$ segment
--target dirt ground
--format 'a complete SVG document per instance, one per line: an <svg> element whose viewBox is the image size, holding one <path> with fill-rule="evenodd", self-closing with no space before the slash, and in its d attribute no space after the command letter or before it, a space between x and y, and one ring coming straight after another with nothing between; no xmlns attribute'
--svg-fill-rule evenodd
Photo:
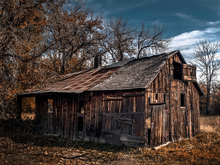
<svg viewBox="0 0 220 165"><path fill-rule="evenodd" d="M0 164L46 164L110 164L118 164L122 165L133 164L203 164L220 164L220 136L218 131L204 131L200 134L190 139L185 139L181 141L174 143L171 142L170 144L157 150L144 149L140 148L131 148L123 146L115 146L107 144L100 144L89 142L73 141L56 137L40 135L33 131L34 127L33 121L28 121L18 122L14 120L10 120L6 121L0 121ZM207 123L202 122L200 126L204 125L208 126L208 120L212 123L212 127L218 127L213 124L213 118L209 119L204 119ZM217 123L220 118L215 118ZM219 130L218 128L213 130Z"/></svg>

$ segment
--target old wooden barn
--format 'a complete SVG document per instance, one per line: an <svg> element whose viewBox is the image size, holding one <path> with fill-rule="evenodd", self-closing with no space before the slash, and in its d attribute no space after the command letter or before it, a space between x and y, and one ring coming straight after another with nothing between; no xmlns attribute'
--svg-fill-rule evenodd
<svg viewBox="0 0 220 165"><path fill-rule="evenodd" d="M51 134L57 134L62 137L77 140L77 139L102 143L108 143L116 145L120 145L124 144L128 146L153 147L171 141L181 140L183 138L188 138L198 134L200 130L199 123L199 96L203 94L196 80L196 66L187 64L183 57L179 51L172 52L138 59L129 59L107 66L94 68L75 73L69 74L61 81L50 86L37 91L18 95L21 105L21 99L25 97L35 97L36 103L36 126L42 133Z"/></svg>

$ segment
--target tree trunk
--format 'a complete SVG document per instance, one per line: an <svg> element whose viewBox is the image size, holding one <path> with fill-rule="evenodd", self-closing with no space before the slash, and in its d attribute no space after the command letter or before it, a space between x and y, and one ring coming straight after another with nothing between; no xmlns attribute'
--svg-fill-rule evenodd
<svg viewBox="0 0 220 165"><path fill-rule="evenodd" d="M207 87L207 91L206 102L206 114L209 115L210 113L209 109L210 97L210 91L209 87Z"/></svg>

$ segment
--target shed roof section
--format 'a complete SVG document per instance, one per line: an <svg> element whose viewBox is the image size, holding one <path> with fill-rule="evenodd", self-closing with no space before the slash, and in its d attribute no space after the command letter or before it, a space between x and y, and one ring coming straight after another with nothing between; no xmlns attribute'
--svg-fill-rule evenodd
<svg viewBox="0 0 220 165"><path fill-rule="evenodd" d="M157 76L161 69L166 63L167 59L177 52L177 51L169 53L157 55L155 56L147 57L131 61L126 65L122 67L114 73L107 79L88 90L91 91L98 91L113 90L117 90L136 89L147 88L150 84L155 78Z"/></svg>
<svg viewBox="0 0 220 165"><path fill-rule="evenodd" d="M101 68L97 68L95 69L89 70L75 74L71 74L67 75L66 79L63 80L48 87L42 89L42 90L35 92L34 92L31 94L38 93L59 92L66 93L80 93L89 89L95 85L109 77L109 76L117 70L119 69L117 68L111 68L105 69Z"/></svg>

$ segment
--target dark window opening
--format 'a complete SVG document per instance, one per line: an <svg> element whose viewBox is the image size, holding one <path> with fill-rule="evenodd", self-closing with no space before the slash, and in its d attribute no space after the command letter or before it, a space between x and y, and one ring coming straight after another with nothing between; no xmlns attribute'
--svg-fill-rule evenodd
<svg viewBox="0 0 220 165"><path fill-rule="evenodd" d="M148 145L150 145L150 139L151 141L150 137L151 133L151 129L148 128Z"/></svg>
<svg viewBox="0 0 220 165"><path fill-rule="evenodd" d="M79 107L78 112L83 114L84 112L84 102L85 101L81 100L79 102Z"/></svg>
<svg viewBox="0 0 220 165"><path fill-rule="evenodd" d="M156 93L155 98L157 101L158 99L158 93Z"/></svg>
<svg viewBox="0 0 220 165"><path fill-rule="evenodd" d="M185 105L185 94L181 94L181 107L184 107Z"/></svg>
<svg viewBox="0 0 220 165"><path fill-rule="evenodd" d="M180 63L175 62L173 63L174 71L174 79L177 79L182 80L182 75L183 77L182 70L182 64Z"/></svg>
<svg viewBox="0 0 220 165"><path fill-rule="evenodd" d="M53 99L48 99L48 113L53 113Z"/></svg>
<svg viewBox="0 0 220 165"><path fill-rule="evenodd" d="M78 131L83 131L83 117L78 117Z"/></svg>

